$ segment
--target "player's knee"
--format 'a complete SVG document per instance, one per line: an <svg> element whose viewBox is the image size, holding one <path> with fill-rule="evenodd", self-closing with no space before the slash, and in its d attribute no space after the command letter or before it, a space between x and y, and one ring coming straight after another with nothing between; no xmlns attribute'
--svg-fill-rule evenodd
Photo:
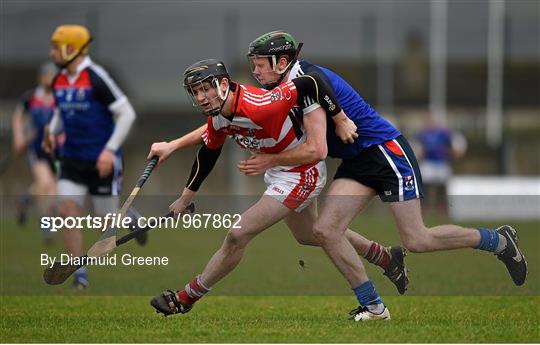
<svg viewBox="0 0 540 345"><path fill-rule="evenodd" d="M47 196L51 197L55 195L55 191L56 192L54 183L44 183L40 184L36 184L36 193L34 194L41 196Z"/></svg>
<svg viewBox="0 0 540 345"><path fill-rule="evenodd" d="M314 246L320 246L320 245L319 241L315 238L301 238L296 237L296 241L301 245Z"/></svg>
<svg viewBox="0 0 540 345"><path fill-rule="evenodd" d="M58 208L58 215L61 217L74 217L79 215L79 207L74 201L68 200L64 200L59 203Z"/></svg>
<svg viewBox="0 0 540 345"><path fill-rule="evenodd" d="M229 249L234 250L241 249L245 247L249 241L249 240L245 234L239 231L232 230L227 233L224 243L224 246Z"/></svg>
<svg viewBox="0 0 540 345"><path fill-rule="evenodd" d="M54 179L50 180L47 180L44 185L44 191L45 195L51 195L51 196L56 194L56 184L54 180Z"/></svg>
<svg viewBox="0 0 540 345"><path fill-rule="evenodd" d="M403 227L403 224L399 229L402 241L407 250L414 253L419 253L431 251L431 243L432 233L425 226L421 225L410 225Z"/></svg>
<svg viewBox="0 0 540 345"><path fill-rule="evenodd" d="M421 246L416 243L412 241L404 241L404 243L403 243L405 247L409 252L416 253L421 253Z"/></svg>
<svg viewBox="0 0 540 345"><path fill-rule="evenodd" d="M314 224L313 229L313 234L320 244L324 246L324 245L332 240L332 232L331 227L325 225L324 223L318 221Z"/></svg>
<svg viewBox="0 0 540 345"><path fill-rule="evenodd" d="M403 239L403 244L407 250L408 250L413 253L421 253L429 251L429 246L427 242L423 239L416 237L408 237Z"/></svg>

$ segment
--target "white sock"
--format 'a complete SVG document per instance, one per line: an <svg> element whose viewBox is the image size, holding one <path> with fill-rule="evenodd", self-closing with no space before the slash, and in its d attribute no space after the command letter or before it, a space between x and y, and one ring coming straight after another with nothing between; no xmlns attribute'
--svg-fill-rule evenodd
<svg viewBox="0 0 540 345"><path fill-rule="evenodd" d="M385 307L383 303L378 303L380 304L372 304L367 306L367 308L371 313L375 314L379 314L383 313Z"/></svg>
<svg viewBox="0 0 540 345"><path fill-rule="evenodd" d="M499 254L500 253L506 248L507 244L506 236L505 238L502 234L498 234L499 238L499 242L497 247L495 251L495 254Z"/></svg>

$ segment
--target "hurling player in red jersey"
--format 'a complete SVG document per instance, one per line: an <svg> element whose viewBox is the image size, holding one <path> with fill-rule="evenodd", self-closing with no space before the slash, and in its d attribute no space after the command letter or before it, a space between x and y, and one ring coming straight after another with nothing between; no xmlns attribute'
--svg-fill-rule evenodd
<svg viewBox="0 0 540 345"><path fill-rule="evenodd" d="M226 137L230 136L242 147L254 152L276 153L299 146L303 146L315 152L316 159L311 163L294 166L278 166L268 170L265 175L266 191L259 201L242 214L238 227L229 229L221 248L212 256L202 273L178 291L166 290L152 299L151 305L165 315L189 312L194 303L237 266L247 245L255 236L284 218L294 233L292 225L302 221L313 209L310 204L322 190L326 180L326 169L323 162L327 152L326 145L311 146L310 136L324 135L326 128L326 114L331 116L341 113L341 109L325 83L316 75L307 75L281 85L271 91L232 82L223 63L217 60L203 60L188 67L184 74L184 85L193 102L208 118L208 125L170 143L157 143L152 146L149 156L159 155L161 163L177 148L202 144L195 160L191 174L181 196L169 208L176 214L182 213L191 202L203 181L208 176L219 156ZM290 114L290 110L297 107L304 115L311 118L310 125L305 127ZM314 244L318 242L309 234L303 234L305 243Z"/></svg>

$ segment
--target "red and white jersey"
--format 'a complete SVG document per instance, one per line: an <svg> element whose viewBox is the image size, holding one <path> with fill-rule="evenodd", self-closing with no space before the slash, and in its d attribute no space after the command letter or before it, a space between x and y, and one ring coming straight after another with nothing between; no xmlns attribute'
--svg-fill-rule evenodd
<svg viewBox="0 0 540 345"><path fill-rule="evenodd" d="M231 120L221 115L208 117L208 127L203 136L206 146L212 149L220 148L223 144L226 136L232 137L241 147L254 152L271 153L277 153L291 149L305 141L306 137L302 123L294 114L299 112L308 113L321 106L314 101L304 100L298 104L298 96L295 84L291 82L287 82L270 91L249 85L236 85L236 90L232 104L233 117ZM280 170L287 170L294 167L274 167ZM306 169L316 164L306 165Z"/></svg>

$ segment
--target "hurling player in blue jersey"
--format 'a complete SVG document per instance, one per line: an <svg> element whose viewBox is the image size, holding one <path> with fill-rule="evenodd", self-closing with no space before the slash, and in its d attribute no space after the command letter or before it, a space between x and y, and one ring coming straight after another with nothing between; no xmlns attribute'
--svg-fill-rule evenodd
<svg viewBox="0 0 540 345"><path fill-rule="evenodd" d="M426 195L430 204L437 210L446 213L447 209L446 201L447 189L447 183L452 175L452 162L456 159L461 158L465 153L467 145L466 140L462 134L452 130L439 121L433 113L427 112L425 116L423 128L416 134L413 146L418 157Z"/></svg>
<svg viewBox="0 0 540 345"><path fill-rule="evenodd" d="M360 306L351 312L352 318L356 321L389 319L389 314L374 286L365 273L361 261L344 235L349 224L368 204L377 195L389 205L404 245L412 252L427 252L470 247L494 253L506 266L515 285L523 285L527 275L527 263L517 244L518 239L516 231L511 227L506 225L494 230L485 228L467 228L454 225L442 225L430 228L426 227L423 221L419 199L423 197L423 192L421 176L413 151L401 133L381 116L342 78L330 70L296 58L298 54L296 41L290 34L280 31L275 31L260 36L250 44L248 54L253 76L266 88L271 88L280 83L307 73L319 73L332 87L342 108L350 119L356 124L358 136L352 144L345 144L334 135L333 121L327 121L327 137L318 139L327 142L329 156L342 159L313 230L320 243L333 262L346 278L358 299ZM259 154L239 163L239 169L248 175L256 175L275 165L299 164L312 161L310 153L300 147L276 154Z"/></svg>
<svg viewBox="0 0 540 345"><path fill-rule="evenodd" d="M55 106L54 96L52 92L52 82L58 70L53 63L49 62L40 66L38 77L38 85L24 94L17 105L13 115L12 127L13 131L13 150L15 154L20 154L26 151L34 182L31 188L31 194L36 197L37 212L42 216L51 214L53 206L53 197L56 193L56 169L53 157L43 150L41 146L45 126L52 118ZM23 223L26 218L26 209L30 201L30 195L23 195L18 206L19 222ZM52 234L46 229L42 229L45 241L49 242ZM26 128L26 122L30 128ZM27 123L25 117L29 118Z"/></svg>
<svg viewBox="0 0 540 345"><path fill-rule="evenodd" d="M87 192L92 196L95 212L99 215L116 212L118 205L118 198L122 173L121 147L135 119L135 113L128 99L105 70L93 62L87 54L91 38L87 29L79 25L60 25L53 33L51 39L52 46L51 53L52 59L61 70L54 80L53 87L57 109L49 126L44 145L50 150L54 145L53 137L63 130L66 136L62 157L60 177L58 184L58 215L65 217L75 217L81 214L84 199ZM82 256L82 235L79 229L72 229L63 232L67 251L74 256ZM85 269L81 268L75 275L74 285L79 288L88 287L88 280Z"/></svg>

